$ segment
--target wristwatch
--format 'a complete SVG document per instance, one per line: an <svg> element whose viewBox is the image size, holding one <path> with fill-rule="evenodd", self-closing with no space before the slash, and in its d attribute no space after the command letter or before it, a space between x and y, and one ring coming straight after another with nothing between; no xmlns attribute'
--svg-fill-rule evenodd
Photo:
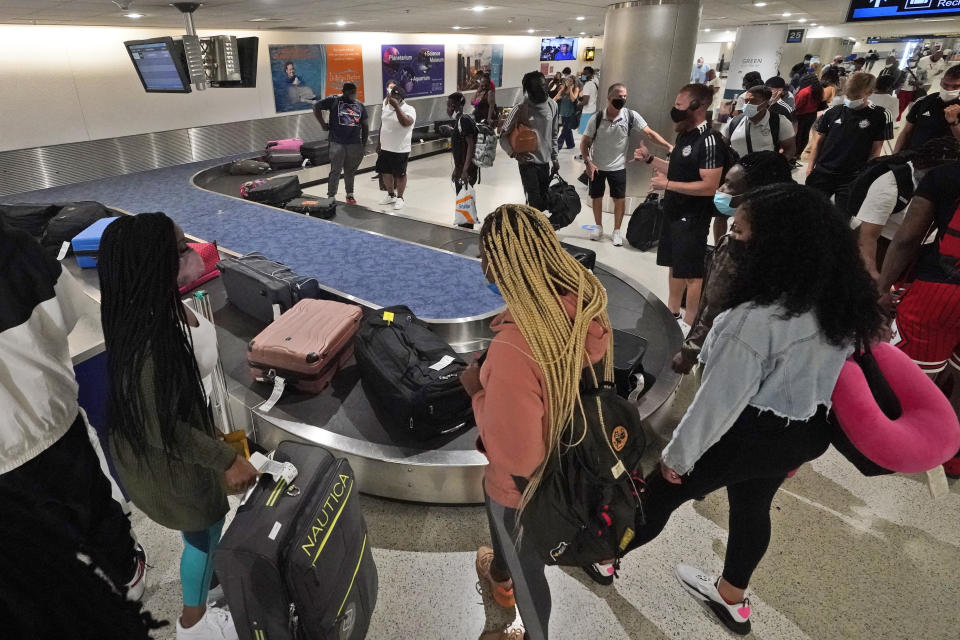
<svg viewBox="0 0 960 640"><path fill-rule="evenodd" d="M651 164L654 158L653 154L652 156L651 154L645 162L647 164Z"/></svg>

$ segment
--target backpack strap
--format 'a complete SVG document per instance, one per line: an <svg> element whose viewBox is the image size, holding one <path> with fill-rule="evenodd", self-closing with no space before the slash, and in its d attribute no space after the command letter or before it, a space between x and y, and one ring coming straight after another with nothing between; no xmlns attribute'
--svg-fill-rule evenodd
<svg viewBox="0 0 960 640"><path fill-rule="evenodd" d="M778 113L772 112L768 110L770 131L775 149L775 151L779 151L780 147L780 114Z"/></svg>
<svg viewBox="0 0 960 640"><path fill-rule="evenodd" d="M898 201L894 209L894 213L901 211L908 205L913 195L914 191L913 172L906 163L901 165L895 165L891 170L896 181Z"/></svg>

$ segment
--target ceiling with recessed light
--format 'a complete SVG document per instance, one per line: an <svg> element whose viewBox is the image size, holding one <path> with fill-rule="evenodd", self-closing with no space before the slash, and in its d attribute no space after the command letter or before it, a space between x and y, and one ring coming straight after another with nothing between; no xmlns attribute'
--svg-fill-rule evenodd
<svg viewBox="0 0 960 640"><path fill-rule="evenodd" d="M356 0L352 2L320 0L207 0L195 15L198 28L250 29L383 31L412 33L457 31L464 33L518 35L602 35L605 7L611 0L528 0L490 5L460 0ZM163 0L0 0L0 23L167 27L183 26L182 16ZM714 29L769 22L837 24L843 21L847 8L845 0L705 0L701 28Z"/></svg>

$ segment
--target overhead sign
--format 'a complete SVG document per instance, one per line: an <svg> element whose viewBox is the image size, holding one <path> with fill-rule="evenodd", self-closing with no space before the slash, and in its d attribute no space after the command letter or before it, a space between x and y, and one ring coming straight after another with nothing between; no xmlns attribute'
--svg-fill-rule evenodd
<svg viewBox="0 0 960 640"><path fill-rule="evenodd" d="M850 6L846 21L849 22L930 17L936 16L940 17L956 15L960 15L960 0L852 0Z"/></svg>
<svg viewBox="0 0 960 640"><path fill-rule="evenodd" d="M805 31L805 29L800 28L798 29L789 29L787 33L786 43L799 43L803 42Z"/></svg>

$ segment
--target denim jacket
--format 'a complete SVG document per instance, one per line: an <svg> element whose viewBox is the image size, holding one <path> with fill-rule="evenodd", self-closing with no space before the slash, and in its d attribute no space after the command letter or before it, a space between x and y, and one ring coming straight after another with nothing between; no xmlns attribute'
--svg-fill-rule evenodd
<svg viewBox="0 0 960 640"><path fill-rule="evenodd" d="M716 317L699 356L704 365L701 387L662 454L665 464L680 474L688 473L703 454L725 434L748 405L790 420L804 421L812 418L820 406L830 407L832 393L844 362L853 350L852 345L840 347L830 344L822 333L812 310L796 317L784 318L785 309L779 305L761 306L745 303L724 312Z"/></svg>

